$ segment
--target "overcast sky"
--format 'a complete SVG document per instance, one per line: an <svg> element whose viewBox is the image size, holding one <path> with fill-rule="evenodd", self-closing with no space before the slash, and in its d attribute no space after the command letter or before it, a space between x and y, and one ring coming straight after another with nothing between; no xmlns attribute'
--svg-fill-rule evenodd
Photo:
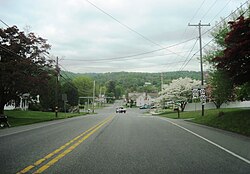
<svg viewBox="0 0 250 174"><path fill-rule="evenodd" d="M160 72L186 70L190 70L199 71L200 67L198 58L199 56L199 42L196 42L198 35L198 28L189 26L188 23L193 24L198 24L200 20L203 24L211 23L210 27L207 26L202 28L202 33L214 27L216 21L219 22L221 17L226 17L239 6L245 3L246 0L104 0L34 0L0 0L0 15L1 19L10 26L17 25L19 29L23 30L29 26L31 31L42 37L47 39L52 46L50 54L54 56L58 56L60 60L59 64L66 70L78 73L91 72L117 72L121 71L138 72ZM212 37L205 33L202 37L203 46L209 42ZM4 24L0 22L0 27L7 28ZM185 60L191 60L185 67ZM139 56L133 55L143 54Z"/></svg>

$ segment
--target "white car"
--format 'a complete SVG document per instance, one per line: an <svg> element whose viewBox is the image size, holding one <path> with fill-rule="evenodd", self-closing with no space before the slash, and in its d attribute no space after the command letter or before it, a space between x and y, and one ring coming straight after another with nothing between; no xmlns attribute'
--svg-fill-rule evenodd
<svg viewBox="0 0 250 174"><path fill-rule="evenodd" d="M116 107L116 113L126 113L126 109L122 107L118 107L117 109Z"/></svg>

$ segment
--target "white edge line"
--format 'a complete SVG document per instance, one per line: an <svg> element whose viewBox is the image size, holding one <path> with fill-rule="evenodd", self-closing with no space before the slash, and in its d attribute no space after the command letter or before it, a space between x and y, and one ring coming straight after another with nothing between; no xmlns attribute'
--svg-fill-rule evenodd
<svg viewBox="0 0 250 174"><path fill-rule="evenodd" d="M215 146L228 153L241 160L249 164L250 164L250 161L247 159L243 157L242 157L239 155L221 146L212 141L207 139L196 133L195 133L192 131L188 129L173 122L163 118L157 117L160 119L168 122L188 132L202 139Z"/></svg>

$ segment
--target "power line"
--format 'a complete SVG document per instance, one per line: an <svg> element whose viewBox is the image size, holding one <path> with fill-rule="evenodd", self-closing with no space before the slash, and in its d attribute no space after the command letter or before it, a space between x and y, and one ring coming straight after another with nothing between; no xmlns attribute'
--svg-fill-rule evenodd
<svg viewBox="0 0 250 174"><path fill-rule="evenodd" d="M92 62L101 61L112 60L121 59L125 59L139 56L148 54L164 50L165 49L177 46L190 41L194 40L196 38L192 38L190 39L189 39L185 41L174 44L163 48L157 49L150 51L140 53L126 56L121 56L108 58L102 59L86 59L82 60L74 59L63 59L66 60L70 60L85 61L91 61L89 62L94 61ZM175 54L174 52L173 54Z"/></svg>
<svg viewBox="0 0 250 174"><path fill-rule="evenodd" d="M204 14L201 19L202 20L209 12L217 2L219 0L215 0L213 3Z"/></svg>
<svg viewBox="0 0 250 174"><path fill-rule="evenodd" d="M15 55L20 58L25 59L25 58L19 55L15 52L12 50L1 45L0 46L0 47L5 51Z"/></svg>
<svg viewBox="0 0 250 174"><path fill-rule="evenodd" d="M111 18L115 21L119 23L121 25L134 33L138 35L149 42L155 45L162 47L162 46L157 43L156 43L150 39L141 34L127 25L121 22L110 14L105 11L93 3L88 0L84 0L87 2L103 13Z"/></svg>
<svg viewBox="0 0 250 174"><path fill-rule="evenodd" d="M99 7L95 4L88 0L84 0L100 11L111 18L112 19L117 22L121 25L129 30L134 33L138 35L144 39L145 40L163 49L167 49L168 51L173 53L179 56L182 56L178 54L166 48L165 48L161 45L155 42L142 34L137 31L133 29L127 25L121 22L110 14L105 11Z"/></svg>
<svg viewBox="0 0 250 174"><path fill-rule="evenodd" d="M160 46L163 48L159 49L158 49L150 51L137 54L127 56L123 56L110 58L94 60L93 59L85 60L76 60L79 61L86 61L93 62L111 60L125 59L139 56L152 53L154 52L161 51L165 49L167 49L175 46L180 45L184 43L188 42L194 39L195 38L192 38L185 41L181 42L180 42L176 44L165 47ZM43 51L43 55L45 56L54 62L55 60L45 53ZM100 10L106 14L106 12L98 7L94 4L89 1L85 0L88 2L93 5ZM1 22L5 25L10 28L10 26L2 20L0 19ZM121 22L117 20L107 13L107 15L114 19L115 20L120 23ZM180 56L178 53L170 51L171 52L174 54L176 54ZM75 60L73 59L64 59L67 60ZM24 39L26 39L25 37Z"/></svg>
<svg viewBox="0 0 250 174"><path fill-rule="evenodd" d="M224 18L224 20L225 20L238 11L238 9L243 7L244 5L248 3L249 0L246 1L240 6L235 10L229 14L229 15ZM203 35L214 29L216 27L221 23L224 21L221 21L219 22L214 26L203 33L200 35ZM187 66L187 65L194 57L199 51L195 52L197 53L194 53L192 57L190 57L190 58L183 67L182 70ZM205 44L202 48L203 49L213 41L215 39L211 39L210 41ZM244 12L243 10L243 14L247 12L248 10L247 8ZM225 5L226 6L227 6L229 2Z"/></svg>
<svg viewBox="0 0 250 174"><path fill-rule="evenodd" d="M182 69L183 70L194 57L197 53L199 53L200 50L199 50L195 52L191 58L190 56L190 60L189 58L188 62L186 62L186 63ZM207 43L201 48L203 49L213 41L215 39L212 39Z"/></svg>
<svg viewBox="0 0 250 174"><path fill-rule="evenodd" d="M67 84L78 91L78 92L85 93L91 93L92 92L90 88L90 90L83 90L76 87L70 82L72 82L70 78L69 80L69 78L67 75L68 79L66 78L62 75L59 76L62 78L67 82L69 82Z"/></svg>
<svg viewBox="0 0 250 174"><path fill-rule="evenodd" d="M47 54L49 53L45 52L42 52L42 54L48 58L50 58L48 59L54 62L56 61L53 59L48 55ZM1 24L2 23L9 28L14 32L15 32L8 24L1 19L0 20ZM22 35L18 35L21 37L27 42L31 42L28 40L27 39L27 38Z"/></svg>
<svg viewBox="0 0 250 174"><path fill-rule="evenodd" d="M229 0L223 8L215 15L209 23L212 23L213 20L226 8L232 0Z"/></svg>
<svg viewBox="0 0 250 174"><path fill-rule="evenodd" d="M190 23L192 21L199 11L205 2L207 0L203 0L203 1L199 7L196 11L192 18L191 17Z"/></svg>
<svg viewBox="0 0 250 174"><path fill-rule="evenodd" d="M1 19L0 20L3 24L9 28L11 27Z"/></svg>
<svg viewBox="0 0 250 174"><path fill-rule="evenodd" d="M198 41L198 38L197 38L194 44L189 53L184 62L179 70L180 72L182 70L185 64L185 63L188 59L188 58L193 50L195 46Z"/></svg>
<svg viewBox="0 0 250 174"><path fill-rule="evenodd" d="M235 10L229 14L229 15L222 19L225 19L223 20L222 20L216 24L216 25L204 32L201 34L203 35L207 33L212 30L223 22L232 15L234 14L241 8L246 4L247 4L249 0L246 0L248 1L244 1L246 2L244 3ZM247 12L248 10L247 8L244 12L243 10L243 14Z"/></svg>
<svg viewBox="0 0 250 174"><path fill-rule="evenodd" d="M232 0L229 0L226 4L213 18L209 23L212 23L213 20L227 7ZM241 8L246 4L247 4L249 0L246 1L235 10L228 15L228 16L224 18L224 20L228 18L232 15L237 12L239 8ZM216 24L216 25L202 33L202 36L206 34L207 33L212 30L223 22L224 21L221 21ZM215 5L215 4L215 0L212 6L209 7L213 8L211 7ZM244 14L246 11L248 10L244 11ZM207 13L209 11L208 9ZM203 2L202 5L204 2L203 0ZM204 14L203 17L205 16ZM188 26L187 27L188 29Z"/></svg>
<svg viewBox="0 0 250 174"><path fill-rule="evenodd" d="M203 0L203 1L198 8L192 17L189 21L188 23L192 22L192 21L199 11L203 5L206 0ZM188 28L188 27L187 25L182 35L182 38L184 36Z"/></svg>
<svg viewBox="0 0 250 174"><path fill-rule="evenodd" d="M60 64L58 65L67 72L69 72L65 67ZM75 78L72 76L70 77L72 78L68 77L69 76L65 73L64 72L65 76L66 76L70 79Z"/></svg>
<svg viewBox="0 0 250 174"><path fill-rule="evenodd" d="M167 54L155 55L144 57L131 57L120 59L110 59L112 60L108 59L94 60L89 60L88 62L100 63L107 62L122 61L127 60L125 61L130 60L138 60L147 59L151 59L155 57L169 56L174 54L173 53L169 53ZM71 61L84 61L84 62L87 60L75 59L64 59L62 60ZM190 51L184 51L180 52L176 52L179 53L183 53L188 52Z"/></svg>
<svg viewBox="0 0 250 174"><path fill-rule="evenodd" d="M167 65L172 65L172 64L179 64L179 63L182 63L186 61L175 61L175 62L169 62L169 63L165 63L160 65L154 65L152 66L152 65L149 65L149 66L143 66L143 67L141 67L141 68L151 68L151 67L167 66ZM132 69L136 69L136 68L132 68ZM137 68L138 69L138 68ZM140 68L139 69L140 69Z"/></svg>

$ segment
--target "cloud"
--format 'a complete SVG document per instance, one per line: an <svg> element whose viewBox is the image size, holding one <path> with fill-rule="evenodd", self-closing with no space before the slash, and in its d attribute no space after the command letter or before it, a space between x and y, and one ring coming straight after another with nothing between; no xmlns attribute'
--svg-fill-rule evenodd
<svg viewBox="0 0 250 174"><path fill-rule="evenodd" d="M198 45L195 46L193 52L189 53L195 42L195 39L168 49L145 55L118 60L97 61L101 59L128 56L158 49L184 41L191 38L197 38L198 32L197 27L188 27L188 23L198 23L201 19L204 23L218 21L222 15L225 17L238 7L245 0L234 0L229 3L225 0L218 1L214 4L215 1L207 1L201 6L202 1L192 0L178 0L174 1L166 0L106 0L89 0L110 15L122 23L116 21L96 8L86 1L80 0L67 0L63 1L55 0L26 0L18 1L10 0L8 1L1 1L0 15L4 16L3 20L10 25L16 25L21 29L27 25L31 26L31 29L40 36L47 39L52 46L51 55L63 57L60 63L69 71L78 72L102 72L125 71L141 71L145 72L170 71L178 71L182 65L184 60L188 60L195 52L199 51ZM184 70L199 70L199 61L193 58ZM211 39L207 34L202 37L204 43L206 43ZM203 27L201 31L205 31L210 28ZM96 60L94 61L83 61L85 60ZM6 27L2 24L0 27ZM173 51L178 54L172 54ZM126 28L125 25L131 29Z"/></svg>

